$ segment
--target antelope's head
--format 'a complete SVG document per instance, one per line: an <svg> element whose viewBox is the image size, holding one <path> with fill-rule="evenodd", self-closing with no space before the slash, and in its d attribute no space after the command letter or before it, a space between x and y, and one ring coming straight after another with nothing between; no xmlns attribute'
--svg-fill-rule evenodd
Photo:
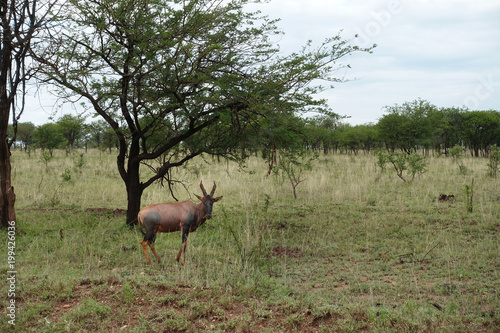
<svg viewBox="0 0 500 333"><path fill-rule="evenodd" d="M204 217L207 219L211 219L213 203L217 202L223 198L222 196L214 198L214 193L216 189L216 184L214 180L214 184L210 194L207 194L207 193L201 181L200 183L200 187L203 193L203 197L199 196L195 194L196 197L204 204L205 208L205 212L206 212Z"/></svg>

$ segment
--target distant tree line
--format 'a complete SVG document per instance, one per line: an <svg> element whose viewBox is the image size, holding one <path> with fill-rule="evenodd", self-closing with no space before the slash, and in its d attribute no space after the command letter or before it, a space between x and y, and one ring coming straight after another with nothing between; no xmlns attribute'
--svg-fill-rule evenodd
<svg viewBox="0 0 500 333"><path fill-rule="evenodd" d="M494 145L500 146L500 112L492 110L486 111L472 111L462 108L438 108L424 100L419 99L405 104L386 107L386 114L380 118L376 124L358 125L354 126L344 123L335 118L322 116L308 120L309 136L308 146L317 150L322 149L325 153L339 151L349 152L356 154L361 151L369 152L373 149L385 149L391 152L398 150L409 154L418 150L422 150L426 153L447 154L451 147L460 146L465 150L469 151L473 157L488 156Z"/></svg>
<svg viewBox="0 0 500 333"><path fill-rule="evenodd" d="M68 114L62 116L56 122L51 122L36 126L31 122L18 123L17 136L17 147L28 152L34 148L39 148L43 150L48 150L51 154L54 149L65 149L67 153L76 148L97 148L111 152L112 148L117 147L118 142L114 133L110 126L104 120L98 120L87 124L84 117L74 116Z"/></svg>
<svg viewBox="0 0 500 333"><path fill-rule="evenodd" d="M374 149L384 149L391 152L402 151L409 154L420 149L426 153L447 154L452 147L460 146L474 157L488 156L494 145L500 146L500 111L472 111L461 108L438 108L426 101L418 99L404 104L386 107L386 114L380 118L376 124L352 125L345 123L344 118L332 112L325 112L312 118L302 118L294 116L287 116L280 119L273 119L257 133L253 133L255 142L266 142L266 144L241 146L237 149L261 154L268 161L270 171L280 151L285 151L305 149L327 153L343 152L355 154L361 152L368 153ZM18 123L17 143L25 152L30 148L39 148L51 151L57 148L64 149L68 152L74 148L97 148L111 152L119 143L111 127L102 119L87 124L84 117L64 115L56 121L37 126L30 122ZM161 142L161 134L155 139Z"/></svg>

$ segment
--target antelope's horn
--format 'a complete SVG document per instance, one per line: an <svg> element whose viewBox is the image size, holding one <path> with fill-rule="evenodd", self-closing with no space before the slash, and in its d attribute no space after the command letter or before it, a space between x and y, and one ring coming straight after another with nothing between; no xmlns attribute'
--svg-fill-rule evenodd
<svg viewBox="0 0 500 333"><path fill-rule="evenodd" d="M214 180L214 184L210 194L210 196L214 197L213 196L216 189L216 184Z"/></svg>
<svg viewBox="0 0 500 333"><path fill-rule="evenodd" d="M204 196L207 196L207 193L201 181L200 183L200 187L202 191Z"/></svg>

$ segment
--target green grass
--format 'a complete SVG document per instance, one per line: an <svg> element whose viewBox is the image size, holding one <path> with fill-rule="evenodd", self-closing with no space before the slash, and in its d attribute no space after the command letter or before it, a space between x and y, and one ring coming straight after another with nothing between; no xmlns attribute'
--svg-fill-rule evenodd
<svg viewBox="0 0 500 333"><path fill-rule="evenodd" d="M225 197L214 206L214 217L189 237L185 267L174 261L181 242L179 233L157 235L156 247L163 263L147 265L140 245L141 233L125 226L122 210L126 207L124 186L116 170L114 155L92 151L84 155L85 163L80 172L80 151L69 156L57 151L46 172L37 152L29 156L18 151L13 154L13 171L19 229L16 240L16 302L18 306L15 330L26 332L161 332L165 331L264 332L492 332L500 330L499 284L500 180L488 177L486 159L463 158L466 175L449 158L430 157L429 171L409 184L403 183L390 168L384 174L377 168L375 156L330 155L321 157L297 189L298 199L293 199L291 185L264 178L267 166L255 157L247 162L245 173L232 163L196 160L175 173L186 184L175 188L179 200L194 199L193 192L199 194L199 182L217 182L217 194ZM167 190L156 184L144 192L142 205L171 201ZM467 213L465 186L470 184L474 180L473 213ZM3 314L0 318L0 332L14 331ZM439 202L435 199L442 193L455 195L456 201ZM2 285L2 306L8 306L7 283ZM5 259L0 265L3 271L8 271Z"/></svg>

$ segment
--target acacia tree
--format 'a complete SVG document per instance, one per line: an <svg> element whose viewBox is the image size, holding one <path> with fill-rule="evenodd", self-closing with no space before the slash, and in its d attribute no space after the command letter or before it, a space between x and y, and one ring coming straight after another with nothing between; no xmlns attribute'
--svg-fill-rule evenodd
<svg viewBox="0 0 500 333"><path fill-rule="evenodd" d="M67 15L61 18L68 28L57 35L59 40L51 46L52 54L41 59L45 80L56 84L67 97L83 97L91 108L110 125L119 141L117 165L127 191L127 224L135 224L143 191L155 181L169 177L172 169L203 153L240 158L242 154L234 154L234 148L244 146L245 141L256 137L263 120L325 107L324 101L314 99L312 95L323 88L309 84L315 79L339 81L332 77L334 70L345 67L337 62L344 56L360 49L339 36L327 40L316 49L307 44L300 52L281 57L270 37L278 32L273 21L256 13L248 13L243 10L244 0L223 1L219 0L91 0L87 1L69 0ZM141 167L148 166L155 174L148 178L141 177Z"/></svg>
<svg viewBox="0 0 500 333"><path fill-rule="evenodd" d="M17 126L17 138L21 141L23 145L22 150L23 148L26 152L28 147L28 146L32 144L33 142L33 132L35 131L36 127L32 122L26 122L22 123L18 123Z"/></svg>
<svg viewBox="0 0 500 333"><path fill-rule="evenodd" d="M406 102L401 105L387 106L386 109L389 113L381 118L377 125L380 135L381 140L385 142L387 147L393 151L397 147L410 155L418 146L422 146L428 148L430 144L432 135L432 124L429 115L436 112L437 108L425 100L418 99L411 102Z"/></svg>
<svg viewBox="0 0 500 333"><path fill-rule="evenodd" d="M341 125L341 120L346 118L345 116L341 116L333 112L329 111L307 119L308 125L308 145L309 145L317 149L321 147L323 150L324 154L328 154L332 149L336 149L338 145L335 138L336 132Z"/></svg>
<svg viewBox="0 0 500 333"><path fill-rule="evenodd" d="M487 154L487 151L491 145L497 143L500 132L500 113L496 111L468 111L461 114L462 122L461 120L460 133L462 138L466 146L470 148L475 157L478 157L481 149Z"/></svg>
<svg viewBox="0 0 500 333"><path fill-rule="evenodd" d="M39 147L44 151L47 149L52 157L53 153L53 150L61 146L65 139L62 134L62 131L60 125L56 123L46 123L39 126L34 130L33 134L35 143Z"/></svg>
<svg viewBox="0 0 500 333"><path fill-rule="evenodd" d="M0 219L2 227L8 227L8 221L15 221L15 195L11 180L10 149L16 137L18 120L23 112L25 87L32 73L27 60L30 54L31 46L39 31L45 27L47 14L54 6L54 2L34 0L1 0L0 5L0 90ZM13 129L12 137L8 138L9 121L12 121Z"/></svg>
<svg viewBox="0 0 500 333"><path fill-rule="evenodd" d="M66 156L75 145L75 142L81 137L83 133L84 125L85 118L80 116L74 116L67 114L60 117L57 122L62 135L66 141Z"/></svg>

